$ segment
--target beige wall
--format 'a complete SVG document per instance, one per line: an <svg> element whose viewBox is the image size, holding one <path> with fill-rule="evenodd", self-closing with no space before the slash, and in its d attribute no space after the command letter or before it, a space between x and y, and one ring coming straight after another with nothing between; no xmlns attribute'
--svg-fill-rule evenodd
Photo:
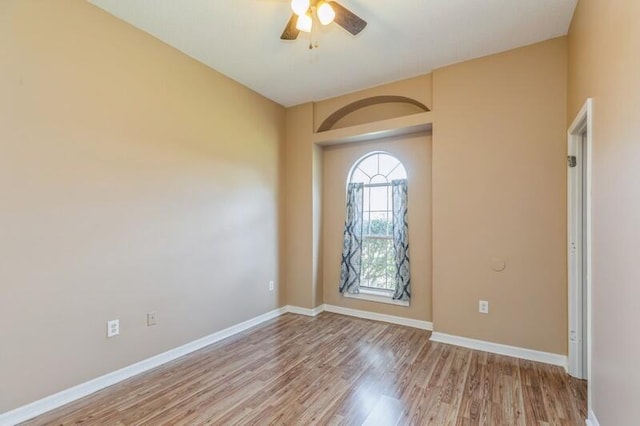
<svg viewBox="0 0 640 426"><path fill-rule="evenodd" d="M0 4L0 224L0 413L238 323L278 307L278 291L268 292L268 280L278 280L279 149L284 137L284 109L83 1L3 0ZM121 320L121 336L105 339L107 319ZM146 328L146 312L156 311L159 325Z"/></svg>
<svg viewBox="0 0 640 426"><path fill-rule="evenodd" d="M436 331L504 344L562 354L567 352L566 225L566 82L566 39L560 38L508 52L443 68L434 72L433 188L433 282L434 326ZM506 269L498 274L489 267L493 257L506 260ZM482 299L490 302L490 314L478 314L478 301Z"/></svg>
<svg viewBox="0 0 640 426"><path fill-rule="evenodd" d="M313 150L313 175L312 179L313 193L313 274L312 278L313 286L312 296L313 294L312 306L316 307L324 303L323 290L323 250L324 240L322 216L323 200L323 178L324 174L323 159L323 148L318 145L314 145Z"/></svg>
<svg viewBox="0 0 640 426"><path fill-rule="evenodd" d="M593 97L593 185L592 326L592 377L589 385L592 396L592 407L601 425L635 426L640 418L640 369L638 365L640 346L638 327L640 323L640 272L638 268L638 244L640 240L640 167L639 121L640 101L640 27L637 22L640 15L640 1L612 1L580 0L569 33L569 71L568 122L572 121L587 98Z"/></svg>
<svg viewBox="0 0 640 426"><path fill-rule="evenodd" d="M287 283L296 287L287 289L288 303L294 305L302 293L305 301L314 300L313 308L319 304L315 267L323 263L324 303L333 304L433 321L436 331L554 353L567 354L566 224L566 126L567 54L565 37L534 45L436 70L432 75L395 83L390 87L376 88L288 110L288 118L295 114L297 123L287 122L288 129L295 128L295 139L288 133L287 169L297 188L293 196L288 190L287 204L303 214L297 217L287 241L300 249L287 251L295 256L296 262L288 267ZM311 115L317 125L334 110L356 100L380 94L408 96L423 102L433 109L433 159L418 155L410 160L417 173L433 174L433 263L432 284L428 276L430 269L414 271L426 292L432 286L432 295L425 295L410 309L367 302L342 299L335 290L339 272L339 249L344 217L344 180L349 165L369 148L365 142L325 148L322 184L322 217L318 217L318 204L311 195L320 185L312 171L318 160L318 150L313 145ZM316 258L313 231L321 220L323 242L322 258ZM429 235L412 238L412 258L417 244L430 253ZM493 258L505 259L507 267L502 273L494 272L490 267ZM478 314L479 299L490 301L490 315ZM361 112L365 121L377 117Z"/></svg>
<svg viewBox="0 0 640 426"><path fill-rule="evenodd" d="M285 232L284 236L285 264L286 300L288 304L305 308L314 308L316 277L315 272L318 268L318 259L313 255L319 252L315 245L314 237L319 235L317 228L319 222L314 222L314 195L319 191L314 189L314 185L319 185L317 167L314 174L314 151L311 139L313 131L313 105L309 103L286 109L285 187Z"/></svg>
<svg viewBox="0 0 640 426"><path fill-rule="evenodd" d="M308 103L286 109L285 178L285 212L286 232L284 236L284 244L285 260L283 269L285 275L287 304L309 309L317 307L323 303L329 303L326 299L327 291L324 284L328 281L324 275L329 270L324 266L325 240L328 231L322 219L324 198L328 191L323 187L327 173L323 164L323 147L313 144L314 129L327 117L336 110L355 101L373 96L384 95L408 96L431 106L431 74L422 76L314 103ZM344 123L351 124L375 121L381 118L395 117L406 112L414 113L415 109L407 109L403 104L388 104L382 108L367 108L346 117ZM418 315L413 308L410 315ZM343 223L337 228L342 232ZM344 205L340 210L344 215Z"/></svg>
<svg viewBox="0 0 640 426"><path fill-rule="evenodd" d="M431 136L424 134L381 141L330 146L324 148L323 208L324 262L324 302L332 305L416 319L431 322ZM408 213L412 292L411 305L407 307L346 298L338 292L345 214L346 186L349 172L354 163L363 156L371 151L385 151L397 157L403 164L407 170L409 189Z"/></svg>
<svg viewBox="0 0 640 426"><path fill-rule="evenodd" d="M391 95L408 97L422 103L430 109L432 105L432 74L426 74L417 77L403 80L344 95L314 103L314 130L317 130L326 118L339 109L357 101L371 97ZM395 103L370 106L354 112L339 120L333 127L335 129L397 117L423 111L413 105Z"/></svg>
<svg viewBox="0 0 640 426"><path fill-rule="evenodd" d="M396 102L376 104L359 109L346 115L334 124L331 129L338 129L362 124L375 122L398 117L405 117L409 115L425 112L424 109L413 104Z"/></svg>

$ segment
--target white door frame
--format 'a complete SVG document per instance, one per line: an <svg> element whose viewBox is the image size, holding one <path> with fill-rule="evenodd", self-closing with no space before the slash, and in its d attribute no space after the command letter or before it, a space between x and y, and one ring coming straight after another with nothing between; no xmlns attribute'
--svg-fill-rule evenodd
<svg viewBox="0 0 640 426"><path fill-rule="evenodd" d="M591 225L592 215L591 197L592 183L592 99L589 97L568 130L568 155L577 157L576 166L568 168L567 182L568 212L568 258L569 342L568 373L574 377L590 380L591 376L591 281L592 273L591 269L592 239ZM587 344L585 349L583 343L583 336L586 336ZM586 310L582 308L586 299ZM583 142L585 131L587 136ZM583 361L586 357L586 366ZM582 224L583 219L587 222Z"/></svg>

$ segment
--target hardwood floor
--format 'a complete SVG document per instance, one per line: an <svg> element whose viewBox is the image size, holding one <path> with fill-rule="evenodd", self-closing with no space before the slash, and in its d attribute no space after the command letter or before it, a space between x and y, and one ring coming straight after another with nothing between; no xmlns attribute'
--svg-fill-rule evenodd
<svg viewBox="0 0 640 426"><path fill-rule="evenodd" d="M90 425L195 425L204 424L227 425L397 425L583 425L586 414L586 386L584 382L570 378L561 368L432 342L427 331L322 312L316 319L288 314L252 329L25 423L31 425L77 424Z"/></svg>

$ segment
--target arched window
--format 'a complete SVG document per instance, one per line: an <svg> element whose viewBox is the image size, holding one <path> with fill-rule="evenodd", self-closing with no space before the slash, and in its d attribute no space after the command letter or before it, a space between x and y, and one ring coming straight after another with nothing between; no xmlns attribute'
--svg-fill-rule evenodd
<svg viewBox="0 0 640 426"><path fill-rule="evenodd" d="M390 154L383 152L374 152L366 155L357 161L352 168L349 177L349 183L355 183L360 182L366 185L375 184L390 184L392 180L399 179L406 179L407 177L405 168L399 160Z"/></svg>
<svg viewBox="0 0 640 426"><path fill-rule="evenodd" d="M372 152L363 157L355 163L350 172L347 184L347 216L345 227L340 289L342 293L356 294L369 292L399 300L408 301L410 294L409 280L406 211L407 189L407 174L403 165L396 157L384 152Z"/></svg>

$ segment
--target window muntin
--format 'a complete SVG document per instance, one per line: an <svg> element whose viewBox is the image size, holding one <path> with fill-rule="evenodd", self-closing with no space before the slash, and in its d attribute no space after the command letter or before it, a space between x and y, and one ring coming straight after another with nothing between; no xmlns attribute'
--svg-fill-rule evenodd
<svg viewBox="0 0 640 426"><path fill-rule="evenodd" d="M363 183L363 229L361 282L360 286L364 289L393 292L395 285L395 264L392 234L393 230L393 214L391 182L396 179L406 179L406 170L399 160L392 155L382 152L374 152L364 157L356 163L351 172L349 183Z"/></svg>

